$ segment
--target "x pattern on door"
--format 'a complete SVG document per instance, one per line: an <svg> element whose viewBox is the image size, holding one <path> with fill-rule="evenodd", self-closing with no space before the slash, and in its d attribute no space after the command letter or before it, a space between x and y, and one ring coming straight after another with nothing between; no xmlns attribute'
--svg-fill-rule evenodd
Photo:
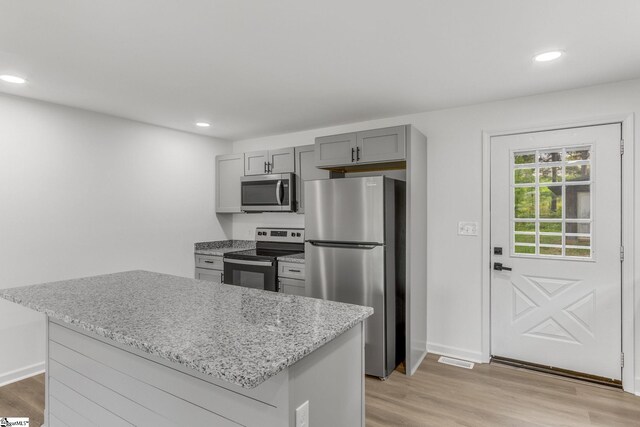
<svg viewBox="0 0 640 427"><path fill-rule="evenodd" d="M588 339L594 340L595 304L595 289L583 290L579 289L580 280L540 277L523 275L512 281L513 303L513 310L512 323L524 335L536 338L558 340L579 344Z"/></svg>

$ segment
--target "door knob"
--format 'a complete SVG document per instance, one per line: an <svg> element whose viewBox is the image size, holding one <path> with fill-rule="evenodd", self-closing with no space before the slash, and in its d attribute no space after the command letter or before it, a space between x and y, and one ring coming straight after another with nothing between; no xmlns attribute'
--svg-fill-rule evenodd
<svg viewBox="0 0 640 427"><path fill-rule="evenodd" d="M503 266L503 264L501 263L495 262L493 266L493 269L497 271L512 271L512 268Z"/></svg>

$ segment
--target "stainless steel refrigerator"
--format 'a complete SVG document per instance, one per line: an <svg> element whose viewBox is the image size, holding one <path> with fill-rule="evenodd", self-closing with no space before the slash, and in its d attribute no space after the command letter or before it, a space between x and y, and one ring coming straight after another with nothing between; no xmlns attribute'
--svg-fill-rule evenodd
<svg viewBox="0 0 640 427"><path fill-rule="evenodd" d="M305 246L306 296L373 307L375 313L365 321L365 374L386 378L404 358L404 320L405 236L404 232L405 216L405 182L381 176L361 177L311 181L305 182Z"/></svg>

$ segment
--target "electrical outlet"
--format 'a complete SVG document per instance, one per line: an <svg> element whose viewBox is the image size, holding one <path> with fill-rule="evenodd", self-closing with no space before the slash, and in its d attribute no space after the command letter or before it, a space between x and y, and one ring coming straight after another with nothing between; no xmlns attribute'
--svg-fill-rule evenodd
<svg viewBox="0 0 640 427"><path fill-rule="evenodd" d="M478 234L478 223L476 222L459 222L458 225L458 235L471 236L477 236Z"/></svg>
<svg viewBox="0 0 640 427"><path fill-rule="evenodd" d="M309 401L306 401L296 409L296 427L309 427Z"/></svg>

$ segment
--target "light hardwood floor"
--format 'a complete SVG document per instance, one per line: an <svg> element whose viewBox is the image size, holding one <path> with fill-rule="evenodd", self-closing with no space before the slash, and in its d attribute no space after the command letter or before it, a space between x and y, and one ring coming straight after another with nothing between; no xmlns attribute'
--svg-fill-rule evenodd
<svg viewBox="0 0 640 427"><path fill-rule="evenodd" d="M45 402L45 395L44 391L45 383L44 373L21 381L10 384L0 388L0 417L29 417L30 421L30 425L38 427L43 423L43 414Z"/></svg>
<svg viewBox="0 0 640 427"><path fill-rule="evenodd" d="M366 408L367 426L409 425L414 426L490 426L640 426L640 397L614 389L496 364L478 364L471 370L440 364L436 355L429 355L412 378L395 371L386 382L371 378L366 378Z"/></svg>
<svg viewBox="0 0 640 427"><path fill-rule="evenodd" d="M366 377L366 408L367 426L519 426L640 426L640 398L618 390L500 365L476 365L473 371L437 363L437 356L430 354L413 377L408 378L399 372L394 372L387 381ZM0 388L0 416L27 416L31 418L31 425L40 427L44 405L44 376L40 375Z"/></svg>

